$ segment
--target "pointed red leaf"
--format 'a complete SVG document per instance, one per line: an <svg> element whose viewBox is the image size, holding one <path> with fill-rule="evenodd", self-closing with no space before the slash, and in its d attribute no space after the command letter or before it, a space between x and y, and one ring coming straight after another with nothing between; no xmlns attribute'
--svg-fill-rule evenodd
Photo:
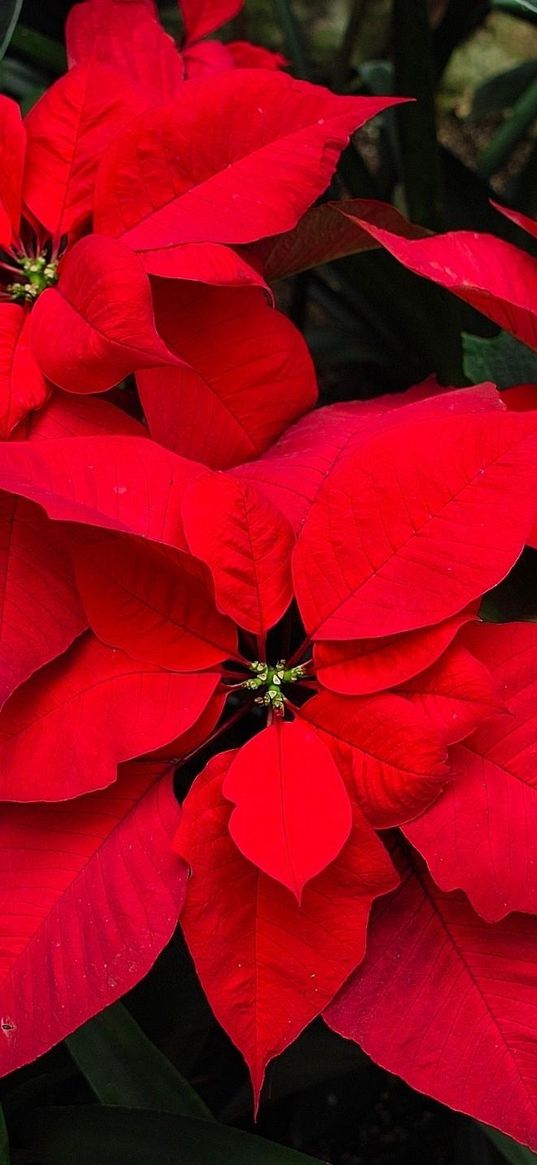
<svg viewBox="0 0 537 1165"><path fill-rule="evenodd" d="M189 83L174 104L143 116L107 149L96 185L95 226L101 233L122 236L132 250L145 251L191 242L246 243L293 227L301 215L329 183L339 155L353 131L400 98L337 97L322 87L295 80L287 75L262 69L236 69Z"/></svg>
<svg viewBox="0 0 537 1165"><path fill-rule="evenodd" d="M28 138L24 191L25 202L32 213L55 238L71 232L92 210L95 175L104 149L117 133L143 109L143 102L118 73L98 62L74 68L51 85L31 110L25 121Z"/></svg>
<svg viewBox="0 0 537 1165"><path fill-rule="evenodd" d="M10 245L14 234L18 234L21 210L23 177L26 145L26 131L21 119L20 107L16 102L3 95L0 98L0 245L6 247Z"/></svg>
<svg viewBox="0 0 537 1165"><path fill-rule="evenodd" d="M89 634L72 646L68 652L38 672L13 694L0 713L0 739L2 746L2 768L0 776L0 795L3 800L27 801L68 799L107 786L115 780L118 763L163 746L192 725L201 714L217 685L220 677L211 673L185 677L137 663L121 652L104 646Z"/></svg>
<svg viewBox="0 0 537 1165"><path fill-rule="evenodd" d="M243 7L243 0L179 0L179 6L182 16L188 41L195 41L210 34L235 17Z"/></svg>
<svg viewBox="0 0 537 1165"><path fill-rule="evenodd" d="M69 66L98 61L112 68L140 90L150 104L165 104L176 97L183 82L184 68L181 56L171 36L166 33L156 18L153 6L145 0L89 0L74 6L68 14L65 32Z"/></svg>
<svg viewBox="0 0 537 1165"><path fill-rule="evenodd" d="M368 915L373 898L390 890L396 883L396 874L385 850L358 810L354 811L353 831L337 859L305 887L301 907L287 889L258 870L237 851L228 831L230 807L222 797L222 781L235 754L227 753L214 758L196 781L185 802L176 846L193 868L181 923L205 991L217 1018L247 1059L257 1100L267 1063L287 1047L324 1006L363 957Z"/></svg>
<svg viewBox="0 0 537 1165"><path fill-rule="evenodd" d="M216 689L199 718L193 725L174 740L160 749L154 750L151 754L151 760L169 760L175 764L180 760L187 758L200 747L207 742L222 716L228 695L223 686Z"/></svg>
<svg viewBox="0 0 537 1165"><path fill-rule="evenodd" d="M31 314L31 333L33 350L43 373L54 383L70 392L104 392L137 368L179 363L157 334L154 321L149 281L137 257L118 241L94 235L83 238L68 252L61 265L59 284L41 294Z"/></svg>
<svg viewBox="0 0 537 1165"><path fill-rule="evenodd" d="M400 685L432 665L451 643L462 626L475 618L475 613L468 609L435 626L384 638L353 640L346 642L320 642L315 644L313 653L316 673L321 684L330 690L345 695L364 695Z"/></svg>
<svg viewBox="0 0 537 1165"><path fill-rule="evenodd" d="M352 821L352 809L345 786L328 748L309 726L297 719L291 722L276 719L272 724L252 738L238 751L224 779L223 794L236 805L229 822L230 834L243 855L265 873L289 888L300 903L305 884L327 867L339 854L350 833Z"/></svg>
<svg viewBox="0 0 537 1165"><path fill-rule="evenodd" d="M0 302L0 438L4 440L27 413L42 406L50 392L31 350L29 340L30 315L20 304Z"/></svg>
<svg viewBox="0 0 537 1165"><path fill-rule="evenodd" d="M324 1015L331 1028L356 1042L381 1066L403 1077L411 1086L458 1110L496 1127L521 1142L537 1149L537 1062L534 1049L537 1037L537 921L524 915L492 927L479 920L462 895L448 896L439 891L419 867L414 872L407 866L401 888L378 906L371 921L366 959Z"/></svg>
<svg viewBox="0 0 537 1165"><path fill-rule="evenodd" d="M413 241L358 219L357 224L366 230L397 259L410 270L445 287L531 347L537 348L537 261L524 251L490 234L466 231L452 232L430 238Z"/></svg>
<svg viewBox="0 0 537 1165"><path fill-rule="evenodd" d="M283 616L292 599L291 556L294 540L292 529L283 515L249 484L222 474L199 478L188 491L183 504L183 522L186 540L192 553L209 567L214 583L217 607L245 629L257 635L264 635Z"/></svg>
<svg viewBox="0 0 537 1165"><path fill-rule="evenodd" d="M445 763L445 749L437 734L422 712L399 695L383 694L366 697L341 697L323 691L300 708L300 718L321 733L365 814L375 827L384 828L412 819L436 798L449 776Z"/></svg>
<svg viewBox="0 0 537 1165"><path fill-rule="evenodd" d="M309 413L283 435L278 442L260 458L236 469L236 475L251 481L285 513L298 534L310 508L325 481L335 468L377 429L436 414L446 415L503 410L501 398L493 384L484 384L458 390L443 390L428 380L403 393L388 395L373 400L336 404Z"/></svg>
<svg viewBox="0 0 537 1165"><path fill-rule="evenodd" d="M68 804L49 806L3 806L0 828L1 900L1 939L0 978L2 1001L0 1071L3 1075L36 1058L131 988L146 974L173 933L186 890L186 868L172 852L170 841L180 818L170 777L162 779L165 766L139 762L124 767L114 788Z"/></svg>
<svg viewBox="0 0 537 1165"><path fill-rule="evenodd" d="M499 711L503 706L497 687L487 666L477 659L459 643L453 643L431 667L405 683L398 691L426 715L431 721L445 745L455 744L471 734L484 721L489 720L492 714Z"/></svg>
<svg viewBox="0 0 537 1165"><path fill-rule="evenodd" d="M537 670L537 626L531 624L479 625L464 635L469 646L492 672L493 679L506 702L506 709L490 717L467 741L452 751L454 779L434 805L405 831L426 859L434 878L444 890L463 889L478 912L489 921L496 921L512 911L537 913L537 887L534 875L537 822L537 779L535 765Z"/></svg>
<svg viewBox="0 0 537 1165"><path fill-rule="evenodd" d="M0 464L0 488L26 497L40 504L50 518L129 532L172 545L183 545L181 514L181 506L185 488L204 470L202 466L181 458L145 438L115 434L110 436L74 437L32 441L10 442L3 446Z"/></svg>
<svg viewBox="0 0 537 1165"><path fill-rule="evenodd" d="M529 216L509 207L503 206L491 199L491 203L496 210L512 221L523 230L524 230L532 236L537 238L537 221Z"/></svg>
<svg viewBox="0 0 537 1165"><path fill-rule="evenodd" d="M265 278L269 281L300 272L351 254L369 250L377 245L370 234L347 216L352 215L356 218L370 217L371 221L387 229L392 229L411 237L420 237L427 232L409 222L391 205L367 200L355 199L336 202L326 202L307 211L293 230L257 244L256 251L262 258Z"/></svg>
<svg viewBox="0 0 537 1165"><path fill-rule="evenodd" d="M259 289L230 290L180 283L159 282L154 292L158 329L180 366L174 369L141 372L136 379L152 437L181 454L202 461L214 468L225 468L260 455L292 421L315 403L317 395L315 372L305 341L288 319L270 306Z"/></svg>
<svg viewBox="0 0 537 1165"><path fill-rule="evenodd" d="M196 671L212 666L237 653L237 634L233 623L216 609L210 589L210 575L204 566L187 555L120 535L84 529L78 533L73 546L73 558L78 586L90 624L98 637L113 647L119 647L133 658L149 664L179 671Z"/></svg>
<svg viewBox="0 0 537 1165"><path fill-rule="evenodd" d="M58 528L53 526L38 507L23 499L0 493L0 707L17 686L39 668L67 649L73 641L88 625L75 585L71 563L64 550Z"/></svg>
<svg viewBox="0 0 537 1165"><path fill-rule="evenodd" d="M519 556L532 524L537 493L537 418L534 413L492 413L439 417L382 432L337 466L319 492L294 551L294 574L296 595L307 630L318 639L343 639L390 635L436 623L450 617L503 578Z"/></svg>

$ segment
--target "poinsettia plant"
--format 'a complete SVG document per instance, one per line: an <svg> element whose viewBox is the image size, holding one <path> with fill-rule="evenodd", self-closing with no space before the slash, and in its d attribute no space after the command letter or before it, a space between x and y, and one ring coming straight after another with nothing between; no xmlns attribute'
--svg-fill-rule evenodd
<svg viewBox="0 0 537 1165"><path fill-rule="evenodd" d="M317 1017L422 1091L537 1148L536 883L534 874L537 636L534 622L489 623L481 600L504 581L534 537L537 514L537 414L533 389L503 393L491 382L445 387L433 375L405 392L319 405L315 367L301 332L275 303L275 280L381 245L413 271L439 282L535 347L534 260L487 236L432 236L384 202L323 198L352 132L402 99L340 95L290 76L283 57L242 41L210 39L242 7L236 0L181 2L184 37L181 47L163 30L151 0L81 0L67 21L68 72L52 84L23 120L14 100L0 98L0 372L2 585L0 652L1 1070L5 1074L37 1058L139 982L180 925L211 1009L248 1064L257 1109L267 1067Z"/></svg>

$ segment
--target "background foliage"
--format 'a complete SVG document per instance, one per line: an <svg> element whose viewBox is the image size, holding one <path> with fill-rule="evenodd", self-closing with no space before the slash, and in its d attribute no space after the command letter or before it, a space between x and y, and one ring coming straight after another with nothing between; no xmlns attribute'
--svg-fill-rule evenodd
<svg viewBox="0 0 537 1165"><path fill-rule="evenodd" d="M173 1165L307 1165L308 1160L328 1160L334 1165L499 1165L528 1165L537 1158L503 1137L424 1099L368 1061L361 1051L316 1023L273 1067L257 1127L251 1126L249 1090L242 1061L211 1016L178 937L143 983L121 1004L98 1017L37 1063L2 1082L1 1093L6 1125L0 1125L0 1165L107 1165ZM419 103L383 114L346 151L329 195L379 198L392 202L425 228L488 230L529 250L537 245L491 207L490 197L537 216L537 0L326 0L247 0L246 11L229 32L285 52L297 76L322 82L341 92L414 95ZM316 360L324 401L363 398L407 387L434 371L443 383L461 385L493 375L500 386L537 380L537 356L441 290L411 275L385 253L371 251L296 277L281 290L281 303L305 333ZM65 66L62 33L69 0L2 0L0 7L0 88L28 109ZM491 615L537 617L536 552L529 550L509 582L491 601ZM176 5L159 6L168 30L179 34ZM81 1116L76 1105L98 1101Z"/></svg>

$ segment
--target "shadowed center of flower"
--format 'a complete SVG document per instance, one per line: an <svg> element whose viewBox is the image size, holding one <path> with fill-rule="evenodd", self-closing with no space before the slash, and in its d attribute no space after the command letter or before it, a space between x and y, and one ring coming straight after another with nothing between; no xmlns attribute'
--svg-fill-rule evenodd
<svg viewBox="0 0 537 1165"><path fill-rule="evenodd" d="M35 301L41 292L54 285L58 278L57 272L58 262L49 258L44 252L33 256L22 255L15 260L21 274L21 279L7 285L6 292L13 301L21 303L31 303ZM10 267L11 272L16 268Z"/></svg>
<svg viewBox="0 0 537 1165"><path fill-rule="evenodd" d="M282 689L284 685L296 683L306 675L305 667L301 666L288 667L285 660L280 660L273 666L260 661L253 661L249 666L252 676L244 681L242 685L246 690L259 692L255 699L255 703L269 707L275 711L282 712L285 705L285 697Z"/></svg>

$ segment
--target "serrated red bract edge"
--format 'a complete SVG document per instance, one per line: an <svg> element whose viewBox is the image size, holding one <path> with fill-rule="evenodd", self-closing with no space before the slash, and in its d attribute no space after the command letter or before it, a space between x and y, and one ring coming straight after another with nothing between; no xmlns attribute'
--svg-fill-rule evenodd
<svg viewBox="0 0 537 1165"><path fill-rule="evenodd" d="M354 1039L375 1062L406 1080L412 1087L501 1130L518 1141L537 1150L537 1060L534 1052L537 1035L537 919L521 915L490 927L475 914L461 893L448 895L437 889L418 860L406 855L401 859L402 881L399 890L375 907L369 928L367 954L362 966L350 979L324 1015L329 1026L347 1038Z"/></svg>
<svg viewBox="0 0 537 1165"><path fill-rule="evenodd" d="M176 847L192 868L181 924L198 973L216 1017L243 1054L249 1066L257 1106L267 1063L286 1048L320 1011L363 957L368 916L373 899L396 886L397 876L385 850L359 811L355 808L353 832L335 862L305 886L301 907L291 892L244 859L232 841L228 827L231 808L222 795L222 782L235 753L225 753L213 758L193 786L185 802Z"/></svg>
<svg viewBox="0 0 537 1165"><path fill-rule="evenodd" d="M173 933L185 896L187 871L170 846L181 815L164 765L137 762L123 767L115 787L68 804L49 806L4 806L0 825L1 903L1 936L0 981L2 998L0 1072L6 1074L37 1057L131 988L146 974Z"/></svg>

